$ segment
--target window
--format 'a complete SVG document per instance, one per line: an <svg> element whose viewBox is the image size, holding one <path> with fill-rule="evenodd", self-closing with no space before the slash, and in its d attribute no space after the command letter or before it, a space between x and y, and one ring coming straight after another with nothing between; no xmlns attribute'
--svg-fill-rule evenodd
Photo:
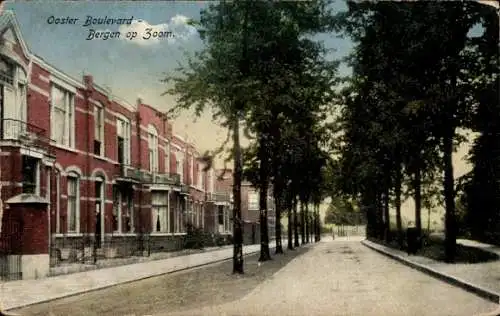
<svg viewBox="0 0 500 316"><path fill-rule="evenodd" d="M77 175L71 175L67 177L68 192L67 190L67 214L68 228L68 232L79 232L79 183Z"/></svg>
<svg viewBox="0 0 500 316"><path fill-rule="evenodd" d="M197 164L197 177L198 175L197 183L198 187L202 190L204 189L203 186L203 172L201 166L201 164Z"/></svg>
<svg viewBox="0 0 500 316"><path fill-rule="evenodd" d="M114 232L132 233L134 230L134 226L133 191L122 188L118 186L113 186L113 221L112 223Z"/></svg>
<svg viewBox="0 0 500 316"><path fill-rule="evenodd" d="M23 155L22 158L22 192L25 193L40 194L39 191L39 159L28 156Z"/></svg>
<svg viewBox="0 0 500 316"><path fill-rule="evenodd" d="M104 127L105 125L104 110L103 106L99 106L95 105L94 108L94 123L95 127L94 142L94 154L99 156L103 156L105 155L104 148L105 150L104 143Z"/></svg>
<svg viewBox="0 0 500 316"><path fill-rule="evenodd" d="M151 125L149 125L148 130L148 141L149 155L150 171L153 172L158 172L158 134L155 128Z"/></svg>
<svg viewBox="0 0 500 316"><path fill-rule="evenodd" d="M97 178L94 184L95 186L95 232L98 242L101 242L99 236L102 236L103 230L104 232L103 220L104 204L105 206L104 200L105 192L104 194L105 184L105 180L101 178Z"/></svg>
<svg viewBox="0 0 500 316"><path fill-rule="evenodd" d="M170 173L170 146L168 142L165 145L165 173Z"/></svg>
<svg viewBox="0 0 500 316"><path fill-rule="evenodd" d="M61 174L59 170L55 170L55 184L56 188L55 197L55 203L56 223L56 233L61 233L60 220L60 203L61 187L60 182L61 184L60 178L61 180Z"/></svg>
<svg viewBox="0 0 500 316"><path fill-rule="evenodd" d="M179 152L177 152L176 155L176 172L179 176L180 178L180 182L183 183L184 167L183 169L184 165L183 160L184 160L183 153Z"/></svg>
<svg viewBox="0 0 500 316"><path fill-rule="evenodd" d="M27 96L26 83L24 82L19 82L18 84L17 95L19 116L18 117L20 121L25 122L27 121L27 101L26 94ZM21 124L21 128L24 129L26 128L26 124Z"/></svg>
<svg viewBox="0 0 500 316"><path fill-rule="evenodd" d="M195 185L194 176L193 178L194 161L193 155L191 155L190 163L189 168L189 178L190 184L194 186Z"/></svg>
<svg viewBox="0 0 500 316"><path fill-rule="evenodd" d="M120 205L121 201L120 191L118 187L117 186L113 186L113 202L112 223L112 228L113 232L119 232L120 225L119 220L121 216L121 209Z"/></svg>
<svg viewBox="0 0 500 316"><path fill-rule="evenodd" d="M167 224L168 218L168 191L158 191L152 193L152 208L153 232L168 232L168 222Z"/></svg>
<svg viewBox="0 0 500 316"><path fill-rule="evenodd" d="M218 205L218 223L219 225L223 225L224 223L224 206L222 205Z"/></svg>
<svg viewBox="0 0 500 316"><path fill-rule="evenodd" d="M52 98L51 109L51 138L58 144L70 147L74 147L74 96L69 92L55 85L52 85L51 98Z"/></svg>
<svg viewBox="0 0 500 316"><path fill-rule="evenodd" d="M8 62L2 58L0 60L0 81L7 83L12 85L14 81L14 67Z"/></svg>
<svg viewBox="0 0 500 316"><path fill-rule="evenodd" d="M248 210L259 210L259 194L255 192L249 192L248 195Z"/></svg>
<svg viewBox="0 0 500 316"><path fill-rule="evenodd" d="M214 170L212 169L211 168L208 175L209 179L209 192L214 192L215 183L215 179Z"/></svg>
<svg viewBox="0 0 500 316"><path fill-rule="evenodd" d="M128 165L130 164L130 133L131 135L130 127L130 123L127 119L123 118L118 118L116 123L117 129L117 137L118 159L118 163Z"/></svg>

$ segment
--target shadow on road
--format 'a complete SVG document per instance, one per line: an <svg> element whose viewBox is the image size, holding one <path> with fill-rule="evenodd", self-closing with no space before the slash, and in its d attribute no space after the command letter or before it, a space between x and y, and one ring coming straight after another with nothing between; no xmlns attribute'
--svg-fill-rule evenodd
<svg viewBox="0 0 500 316"><path fill-rule="evenodd" d="M245 257L245 275L232 275L232 260L213 265L177 273L152 278L131 283L116 286L111 288L41 304L13 311L19 315L48 315L53 316L80 315L84 316L147 315L162 312L171 312L182 311L205 306L223 304L239 299L247 294L264 281L270 278L292 260L308 252L311 247L307 246L290 251L286 250L284 255L272 255L273 260L258 264L259 254Z"/></svg>

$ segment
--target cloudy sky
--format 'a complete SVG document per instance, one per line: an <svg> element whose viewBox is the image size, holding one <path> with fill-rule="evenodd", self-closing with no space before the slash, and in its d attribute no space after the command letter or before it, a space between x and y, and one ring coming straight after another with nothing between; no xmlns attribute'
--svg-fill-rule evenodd
<svg viewBox="0 0 500 316"><path fill-rule="evenodd" d="M185 60L185 53L193 53L202 48L202 43L193 27L186 25L187 19L198 19L201 9L207 7L209 2L198 1L180 2L161 1L139 2L56 1L48 2L21 1L23 2L7 2L5 9L13 10L19 22L23 36L28 46L33 52L61 70L79 79L84 72L92 74L97 84L111 88L114 94L132 103L140 96L145 102L163 111L172 107L175 100L171 97L160 95L167 89L160 81L166 73L172 73L177 66ZM208 112L194 123L192 113L185 113L174 122L174 131L183 136L187 135L202 151L215 148L222 143L227 133L211 121L211 113ZM352 46L350 42L331 34L318 36L327 47L339 50L332 57L346 56ZM133 18L132 25L111 25L83 26L88 17ZM87 40L91 29L98 32L105 31L121 31L121 38ZM172 32L176 38L149 40L141 39L149 27L154 32ZM79 18L74 25L49 23L55 18ZM129 32L137 32L137 37L131 40L124 37ZM345 7L344 1L339 1L335 8L342 11ZM342 67L343 74L349 71L346 67Z"/></svg>

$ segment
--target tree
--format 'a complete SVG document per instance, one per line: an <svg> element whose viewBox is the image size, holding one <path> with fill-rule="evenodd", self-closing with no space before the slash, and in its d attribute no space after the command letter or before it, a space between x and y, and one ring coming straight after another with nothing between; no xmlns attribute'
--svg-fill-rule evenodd
<svg viewBox="0 0 500 316"><path fill-rule="evenodd" d="M205 44L204 49L189 58L187 64L177 68L178 76L167 76L163 82L173 85L165 93L178 97L176 106L167 113L173 116L181 110L193 109L198 116L208 107L212 107L214 114L214 120L220 121L222 126L229 128L233 136L234 182L233 188L234 202L233 218L234 236L233 273L243 273L243 265L241 207L241 156L239 140L240 122L242 115L246 110L248 101L246 93L251 89L252 84L246 74L248 70L248 20L249 10L247 4L233 3L228 4L224 3L212 5L207 9L202 11L200 21L191 23L198 26L200 36Z"/></svg>

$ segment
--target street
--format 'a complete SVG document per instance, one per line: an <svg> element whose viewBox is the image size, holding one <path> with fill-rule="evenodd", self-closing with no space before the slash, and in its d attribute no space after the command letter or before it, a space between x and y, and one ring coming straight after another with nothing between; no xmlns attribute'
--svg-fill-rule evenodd
<svg viewBox="0 0 500 316"><path fill-rule="evenodd" d="M147 279L25 308L14 312L20 315L141 315L201 315L403 315L460 315L469 316L494 310L496 305L467 292L414 270L361 245L359 237L336 237L335 241L327 240L291 251L285 250L285 256L274 256L272 261L257 264L258 254L245 258L245 276L235 276L230 273L232 262L226 262L186 271Z"/></svg>
<svg viewBox="0 0 500 316"><path fill-rule="evenodd" d="M338 239L332 242L323 242L317 245L306 254L295 259L265 282L260 285L238 302L175 314L160 314L163 315L331 315L440 315L460 315L469 316L494 310L498 306L472 294L407 267L366 248L356 240L349 241Z"/></svg>

